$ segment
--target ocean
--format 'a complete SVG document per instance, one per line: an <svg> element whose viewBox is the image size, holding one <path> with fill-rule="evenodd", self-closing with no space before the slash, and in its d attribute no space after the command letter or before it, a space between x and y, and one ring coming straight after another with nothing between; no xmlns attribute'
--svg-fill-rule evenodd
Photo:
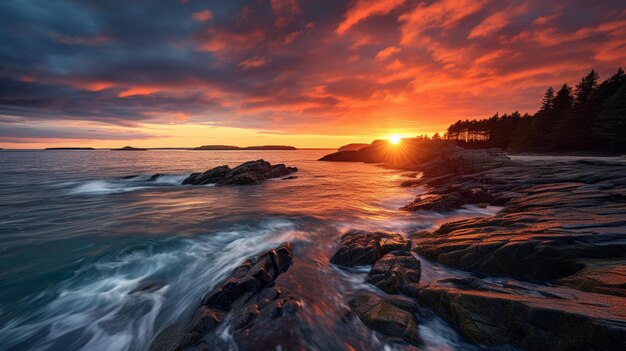
<svg viewBox="0 0 626 351"><path fill-rule="evenodd" d="M2 150L0 159L0 350L147 350L157 333L172 324L187 319L197 308L204 294L226 277L247 258L287 241L294 243L295 263L284 278L292 293L303 298L303 310L294 329L300 330L311 350L345 350L350 345L373 350L397 348L359 322L340 323L347 307L347 297L357 291L376 288L364 283L367 267L345 270L329 264L328 258L342 233L350 229L386 230L409 234L415 231L432 229L450 220L494 214L499 208L489 207L484 209L471 206L445 215L432 213L408 213L398 209L412 200L423 188L400 188L399 183L415 175L370 164L321 162L316 160L331 150L265 151L195 151L191 150L109 151L20 151ZM255 186L184 186L179 184L189 174L225 164L231 166L257 159L299 167L296 179L267 181ZM451 327L434 315L419 326L425 349L466 349L475 347L464 342ZM463 274L422 260L422 282L442 277ZM133 290L148 283L155 283L161 288L146 293L132 294ZM154 182L147 181L155 173L167 174Z"/></svg>

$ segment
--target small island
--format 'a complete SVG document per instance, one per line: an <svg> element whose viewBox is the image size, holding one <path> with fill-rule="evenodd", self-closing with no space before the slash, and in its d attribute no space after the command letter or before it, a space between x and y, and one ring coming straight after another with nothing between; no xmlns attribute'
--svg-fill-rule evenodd
<svg viewBox="0 0 626 351"><path fill-rule="evenodd" d="M43 149L45 150L95 150L95 148L89 147L50 147L48 148Z"/></svg>
<svg viewBox="0 0 626 351"><path fill-rule="evenodd" d="M192 149L194 150L267 150L297 150L294 146L275 145L251 146L247 147L242 147L226 145L205 145L198 147Z"/></svg>
<svg viewBox="0 0 626 351"><path fill-rule="evenodd" d="M122 148L111 149L111 151L146 151L149 149L143 148L137 148L129 146L126 146Z"/></svg>

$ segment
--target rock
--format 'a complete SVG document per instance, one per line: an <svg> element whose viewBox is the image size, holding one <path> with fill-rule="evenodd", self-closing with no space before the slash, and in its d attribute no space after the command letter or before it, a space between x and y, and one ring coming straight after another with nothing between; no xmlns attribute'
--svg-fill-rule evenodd
<svg viewBox="0 0 626 351"><path fill-rule="evenodd" d="M456 326L464 337L473 342L490 345L513 344L528 350L622 350L626 342L626 298L581 292L573 289L548 287L529 284L512 284L496 285L474 278L444 280L419 288L418 299L421 305L432 308L446 320Z"/></svg>
<svg viewBox="0 0 626 351"><path fill-rule="evenodd" d="M297 172L297 168L293 167L287 167L283 164L272 165L268 162L263 160L257 160L244 163L232 169L225 165L217 167L201 173L194 173L184 180L182 184L198 185L211 184L213 183L221 185L250 185L259 183L261 181L272 178L283 177L292 173Z"/></svg>
<svg viewBox="0 0 626 351"><path fill-rule="evenodd" d="M420 341L418 329L418 323L416 315L417 305L413 300L399 296L382 297L372 294L364 293L358 295L349 301L349 305L351 309L365 325L374 330L387 335L401 338L412 345L419 345Z"/></svg>
<svg viewBox="0 0 626 351"><path fill-rule="evenodd" d="M187 178L183 180L183 185L189 184L194 185L202 185L220 182L228 173L231 169L226 165L222 165L224 166L219 166L212 169L208 170L203 173L193 173Z"/></svg>
<svg viewBox="0 0 626 351"><path fill-rule="evenodd" d="M327 155L319 160L324 161L383 163L398 168L424 171L425 176L434 176L448 174L468 174L503 166L512 163L504 152L498 149L478 150L471 150L460 148L452 142L444 140L432 140L404 139L400 145L392 145L386 141L376 141L370 145L358 150L342 151Z"/></svg>
<svg viewBox="0 0 626 351"><path fill-rule="evenodd" d="M510 158L500 149L464 149L457 147L441 154L437 157L421 165L424 175L428 177L432 177L450 174L460 175L465 174L470 174L505 166L511 164Z"/></svg>
<svg viewBox="0 0 626 351"><path fill-rule="evenodd" d="M403 285L415 284L419 283L421 274L420 263L410 252L404 251L394 251L387 254L378 260L368 274L365 281L376 286L387 293L392 294L397 294Z"/></svg>
<svg viewBox="0 0 626 351"><path fill-rule="evenodd" d="M297 176L287 176L289 177L285 177L280 180L287 180L296 179L299 177Z"/></svg>
<svg viewBox="0 0 626 351"><path fill-rule="evenodd" d="M204 339L215 337L217 345L219 337L210 335L227 317L233 321L236 341L240 335L243 339L248 334L257 332L251 329L257 323L262 324L271 323L274 319L296 313L301 309L301 301L295 297L284 294L281 290L273 286L279 275L287 271L293 262L292 247L290 243L284 243L275 249L267 251L249 260L233 271L231 275L206 295L201 306L191 321L183 326L173 326L160 333L150 346L152 350L176 350L192 346L205 347Z"/></svg>
<svg viewBox="0 0 626 351"><path fill-rule="evenodd" d="M409 180L403 181L400 185L400 187L412 187L420 184L424 182L420 179L411 179Z"/></svg>
<svg viewBox="0 0 626 351"><path fill-rule="evenodd" d="M559 284L566 285L584 291L620 296L626 297L626 266L622 262L610 261L605 262L593 260L587 262L585 268L575 274L559 280Z"/></svg>
<svg viewBox="0 0 626 351"><path fill-rule="evenodd" d="M150 181L155 181L160 177L164 175L160 173L159 173L157 173L153 175L147 180Z"/></svg>
<svg viewBox="0 0 626 351"><path fill-rule="evenodd" d="M432 190L432 194L418 196L413 202L401 208L403 210L412 211L423 210L437 212L447 212L461 208L464 204L486 204L490 203L494 200L492 195L488 193L484 186L478 185L469 186L463 185L455 185L453 186L441 186Z"/></svg>
<svg viewBox="0 0 626 351"><path fill-rule="evenodd" d="M379 231L377 232L369 232L357 230L351 230L342 236L339 246L330 259L331 263L344 266L370 265L375 263L381 257L387 253L397 250L409 250L411 243L399 234Z"/></svg>
<svg viewBox="0 0 626 351"><path fill-rule="evenodd" d="M411 211L425 210L435 212L448 212L462 207L464 203L460 194L456 193L437 195L425 195L419 196L411 203L401 208L402 210Z"/></svg>
<svg viewBox="0 0 626 351"><path fill-rule="evenodd" d="M128 294L131 295L139 293L150 292L156 291L160 289L165 285L163 282L157 281L153 281L151 282L145 283L129 292Z"/></svg>
<svg viewBox="0 0 626 351"><path fill-rule="evenodd" d="M625 278L613 268L608 269L607 274L591 268L601 265L607 267L623 266L623 261L626 256L626 220L626 208L620 199L626 192L626 166L606 164L600 169L576 162L526 162L470 175L432 178L425 179L425 183L437 191L447 192L451 189L481 189L493 198L492 204L501 201L507 206L493 217L468 219L444 224L430 236L416 237L414 241L415 251L427 258L457 268L481 273L512 276L532 280L556 280L591 291L604 291L619 295L623 293ZM483 201L487 199L483 193L479 192L471 195L473 201ZM609 182L615 186L608 189L602 186ZM575 278L562 280L575 274Z"/></svg>

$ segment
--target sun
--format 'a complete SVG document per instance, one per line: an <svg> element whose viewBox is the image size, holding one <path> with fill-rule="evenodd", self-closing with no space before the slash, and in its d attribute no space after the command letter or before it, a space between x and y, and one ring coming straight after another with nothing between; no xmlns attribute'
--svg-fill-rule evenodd
<svg viewBox="0 0 626 351"><path fill-rule="evenodd" d="M394 145L397 145L401 143L402 139L403 138L399 135L392 135L388 137L390 143Z"/></svg>

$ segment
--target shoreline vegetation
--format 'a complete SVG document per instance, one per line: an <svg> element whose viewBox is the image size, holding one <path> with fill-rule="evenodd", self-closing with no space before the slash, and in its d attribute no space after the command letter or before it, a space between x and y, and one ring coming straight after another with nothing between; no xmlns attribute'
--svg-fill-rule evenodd
<svg viewBox="0 0 626 351"><path fill-rule="evenodd" d="M399 145L378 141L358 150L341 151L322 157L321 161L378 163L389 167L413 172L401 186L422 186L428 191L401 209L405 211L449 212L467 205L503 207L496 215L449 222L430 232L418 231L404 235L379 231L350 230L337 241L329 254L330 262L338 267L372 266L365 280L385 293L359 292L345 301L349 318L358 318L368 327L400 343L419 346L420 306L431 309L454 327L469 342L491 346L513 346L531 350L621 350L626 341L626 244L624 240L626 225L626 165L621 162L590 160L566 161L514 161L497 149L473 150L463 149L449 140L404 139ZM256 322L287 326L302 307L300 296L282 294L276 278L298 261L291 253L291 243L286 243L250 259L208 294L190 322L168 327L158 335L151 346L154 351L207 346L218 337L214 332L225 320L235 320L235 341L241 349L247 350L268 339ZM425 284L420 282L421 262L412 254L466 272L463 278L436 279ZM279 342L285 347L298 346L298 340L288 338Z"/></svg>
<svg viewBox="0 0 626 351"><path fill-rule="evenodd" d="M557 92L552 86L548 88L541 103L541 108L533 115L526 114L522 115L516 111L510 114L496 114L489 118L474 120L460 120L448 127L444 137L466 148L486 148L497 147L510 152L538 152L543 153L600 152L604 154L614 154L626 151L626 76L621 68L617 72L604 81L600 83L598 73L593 69L573 88L564 83Z"/></svg>

